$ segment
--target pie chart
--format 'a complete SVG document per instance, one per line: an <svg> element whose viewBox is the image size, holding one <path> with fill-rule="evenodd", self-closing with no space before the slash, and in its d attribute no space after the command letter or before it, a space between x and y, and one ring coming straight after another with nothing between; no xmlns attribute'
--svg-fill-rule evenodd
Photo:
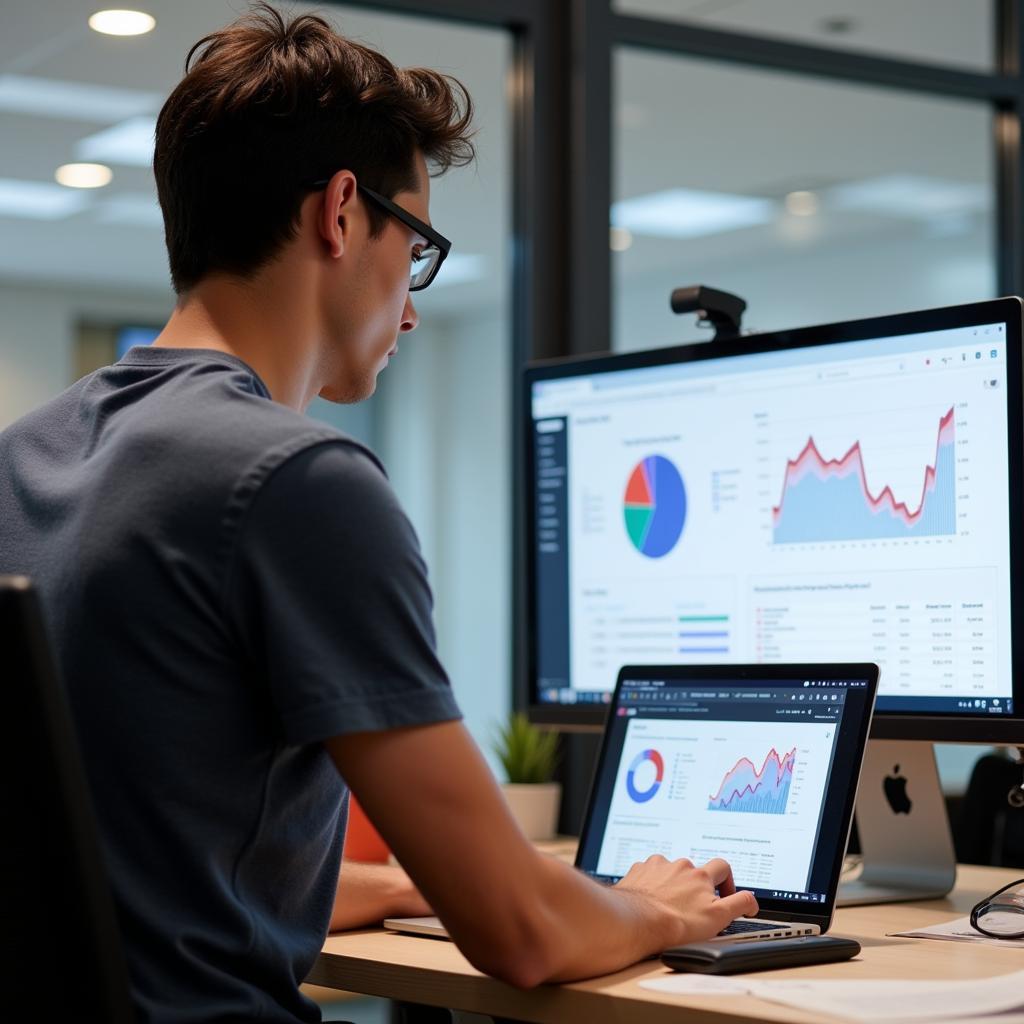
<svg viewBox="0 0 1024 1024"><path fill-rule="evenodd" d="M663 780L664 770L664 763L661 753L655 749L647 749L637 754L631 763L626 776L626 785L629 796L635 803L645 803L654 797L658 791ZM647 788L641 788L643 782L637 778L642 774L646 776ZM644 770L644 766L648 763L653 767L653 779L651 769Z"/></svg>
<svg viewBox="0 0 1024 1024"><path fill-rule="evenodd" d="M669 553L678 541L685 523L687 504L686 492L682 477L674 464L664 456L652 455L637 464L629 477L624 500L624 516L627 533L634 547L642 554L650 558L661 558Z"/></svg>

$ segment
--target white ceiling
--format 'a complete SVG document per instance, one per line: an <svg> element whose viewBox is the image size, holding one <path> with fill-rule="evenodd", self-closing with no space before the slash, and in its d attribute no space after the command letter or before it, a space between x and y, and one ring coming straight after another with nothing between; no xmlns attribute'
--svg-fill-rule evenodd
<svg viewBox="0 0 1024 1024"><path fill-rule="evenodd" d="M436 286L423 295L422 305L444 310L499 291L506 276L504 243L509 215L509 128L504 80L509 63L510 43L504 32L328 5L289 4L286 11L314 10L324 14L345 34L383 49L398 65L425 64L463 78L478 108L478 160L475 166L434 182L431 221L454 241L453 253L483 256L487 278L483 285ZM247 10L239 0L147 0L141 5L156 17L158 27L149 35L132 38L103 37L87 28L87 17L101 5L87 0L51 0L30 5L3 0L0 39L0 73L147 91L164 98L180 78L186 52L197 39ZM156 195L150 169L114 164L114 182L91 197L91 208L64 219L44 222L0 215L0 278L120 286L166 293L170 289L160 226L122 226L103 223L99 205L116 196ZM0 179L52 182L56 167L75 158L76 143L112 122L0 112Z"/></svg>
<svg viewBox="0 0 1024 1024"><path fill-rule="evenodd" d="M616 57L615 194L627 197L678 185L770 197L891 172L910 172L961 182L991 181L989 111L982 105L934 100L698 61L629 51ZM378 46L400 65L427 64L463 78L478 105L479 163L435 182L431 219L454 243L454 251L482 256L487 275L482 283L433 288L422 296L424 308L454 312L499 300L506 286L510 175L510 127L505 90L511 43L504 32L320 4L342 32ZM0 76L10 73L166 95L180 77L184 55L195 40L246 10L242 0L146 0L142 5L157 18L157 29L148 36L125 39L100 36L86 28L86 19L100 4L86 0L45 0L31 4L1 0ZM618 9L702 19L704 23L822 41L821 19L846 14L857 19L854 31L829 43L931 56L951 63L984 65L991 50L991 1L979 0L620 0ZM95 208L50 223L0 216L0 278L100 284L167 294L167 274L160 227L105 224ZM74 158L76 143L111 122L0 112L0 178L51 183L55 167ZM709 256L747 255L779 245L778 227L719 235L701 242ZM147 168L114 166L114 181L102 192L108 197L150 195L153 180ZM827 238L896 228L889 220L861 216L831 221ZM638 274L665 260L669 242L637 246L628 255L628 272Z"/></svg>

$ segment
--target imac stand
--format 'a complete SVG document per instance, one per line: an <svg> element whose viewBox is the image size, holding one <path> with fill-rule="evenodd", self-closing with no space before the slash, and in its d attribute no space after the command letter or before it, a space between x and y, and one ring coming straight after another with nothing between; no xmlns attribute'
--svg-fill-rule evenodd
<svg viewBox="0 0 1024 1024"><path fill-rule="evenodd" d="M956 862L946 806L939 779L933 747L930 743L872 740L868 744L860 781L856 812L864 868L858 877L840 885L837 905L844 906L935 899L944 897L955 886Z"/></svg>

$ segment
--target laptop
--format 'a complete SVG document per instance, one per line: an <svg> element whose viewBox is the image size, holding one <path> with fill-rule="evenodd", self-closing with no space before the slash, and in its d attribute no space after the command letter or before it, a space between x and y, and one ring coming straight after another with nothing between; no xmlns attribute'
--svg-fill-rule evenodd
<svg viewBox="0 0 1024 1024"><path fill-rule="evenodd" d="M737 888L751 890L759 901L759 917L736 921L711 941L728 942L786 938L825 933L831 925L878 681L878 666L871 664L737 666L626 666L618 673L576 857L576 868L605 884L617 884L633 864L655 854L702 863L719 856L731 863ZM435 937L447 937L437 917L389 919L383 925L390 930Z"/></svg>

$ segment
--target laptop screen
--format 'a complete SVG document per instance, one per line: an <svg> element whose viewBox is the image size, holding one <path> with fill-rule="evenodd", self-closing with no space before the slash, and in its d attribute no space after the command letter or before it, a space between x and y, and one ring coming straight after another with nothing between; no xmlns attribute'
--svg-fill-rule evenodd
<svg viewBox="0 0 1024 1024"><path fill-rule="evenodd" d="M577 861L579 868L604 881L617 882L634 863L654 854L701 863L718 856L731 863L737 887L752 890L761 903L799 911L804 905L832 903L846 843L876 683L874 665L834 667L790 666L714 669L646 668L624 669L614 696Z"/></svg>

